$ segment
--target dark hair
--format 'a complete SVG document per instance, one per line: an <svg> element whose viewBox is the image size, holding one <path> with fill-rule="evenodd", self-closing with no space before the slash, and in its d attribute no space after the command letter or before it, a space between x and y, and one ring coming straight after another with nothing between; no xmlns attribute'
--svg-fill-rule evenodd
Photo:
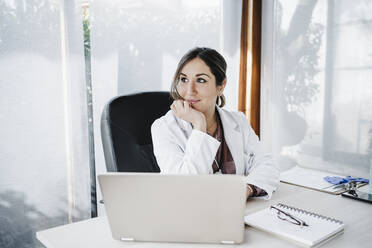
<svg viewBox="0 0 372 248"><path fill-rule="evenodd" d="M190 61L196 58L199 58L204 61L209 68L216 79L216 86L220 86L226 78L226 71L227 65L225 60L222 55L215 50L214 49L202 47L202 48L197 47L188 51L181 59L176 70L171 87L170 93L173 99L182 99L178 92L176 88L178 83L180 73L184 66ZM219 107L223 107L226 102L225 97L223 94L217 98L216 103Z"/></svg>

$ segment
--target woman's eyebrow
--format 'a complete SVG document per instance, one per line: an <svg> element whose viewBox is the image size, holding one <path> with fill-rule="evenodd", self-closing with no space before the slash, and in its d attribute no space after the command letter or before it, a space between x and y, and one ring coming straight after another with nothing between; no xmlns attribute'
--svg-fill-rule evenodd
<svg viewBox="0 0 372 248"><path fill-rule="evenodd" d="M209 79L210 77L210 76L204 73L199 73L201 74L196 74L196 76L200 76L204 75L208 77Z"/></svg>
<svg viewBox="0 0 372 248"><path fill-rule="evenodd" d="M204 76L202 75L209 77L207 78L212 78L210 76L204 73L200 73L195 75L196 77L200 76ZM180 75L187 77L188 76L184 73L180 72Z"/></svg>

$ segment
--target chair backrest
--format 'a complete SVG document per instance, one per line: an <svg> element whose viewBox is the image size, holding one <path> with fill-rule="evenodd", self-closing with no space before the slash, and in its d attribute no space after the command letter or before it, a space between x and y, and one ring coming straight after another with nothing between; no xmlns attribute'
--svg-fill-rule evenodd
<svg viewBox="0 0 372 248"><path fill-rule="evenodd" d="M168 92L145 92L140 93L116 97L109 101L104 108L101 118L101 134L107 171L110 172L160 172L153 151L151 133L151 125L156 119L162 116L168 111L173 100Z"/></svg>

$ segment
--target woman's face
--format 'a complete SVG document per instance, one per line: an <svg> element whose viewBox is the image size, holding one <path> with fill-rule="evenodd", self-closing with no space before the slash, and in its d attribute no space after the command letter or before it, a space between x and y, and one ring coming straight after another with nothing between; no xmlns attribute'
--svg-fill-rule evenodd
<svg viewBox="0 0 372 248"><path fill-rule="evenodd" d="M222 92L225 86L225 82L220 86L216 86L216 81L215 77L208 66L204 61L199 58L195 58L187 63L181 70L177 86L177 90L179 94L184 100L189 102L193 108L205 114L214 111L215 106L216 102L217 96L222 94Z"/></svg>

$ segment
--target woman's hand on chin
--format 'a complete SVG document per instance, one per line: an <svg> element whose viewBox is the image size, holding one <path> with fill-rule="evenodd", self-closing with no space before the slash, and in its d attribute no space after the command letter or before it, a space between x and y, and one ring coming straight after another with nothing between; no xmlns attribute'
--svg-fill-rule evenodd
<svg viewBox="0 0 372 248"><path fill-rule="evenodd" d="M187 101L179 100L175 100L170 107L174 113L177 117L191 123L193 126L193 128L199 130L203 132L206 132L206 119L203 113L200 112L194 109Z"/></svg>

